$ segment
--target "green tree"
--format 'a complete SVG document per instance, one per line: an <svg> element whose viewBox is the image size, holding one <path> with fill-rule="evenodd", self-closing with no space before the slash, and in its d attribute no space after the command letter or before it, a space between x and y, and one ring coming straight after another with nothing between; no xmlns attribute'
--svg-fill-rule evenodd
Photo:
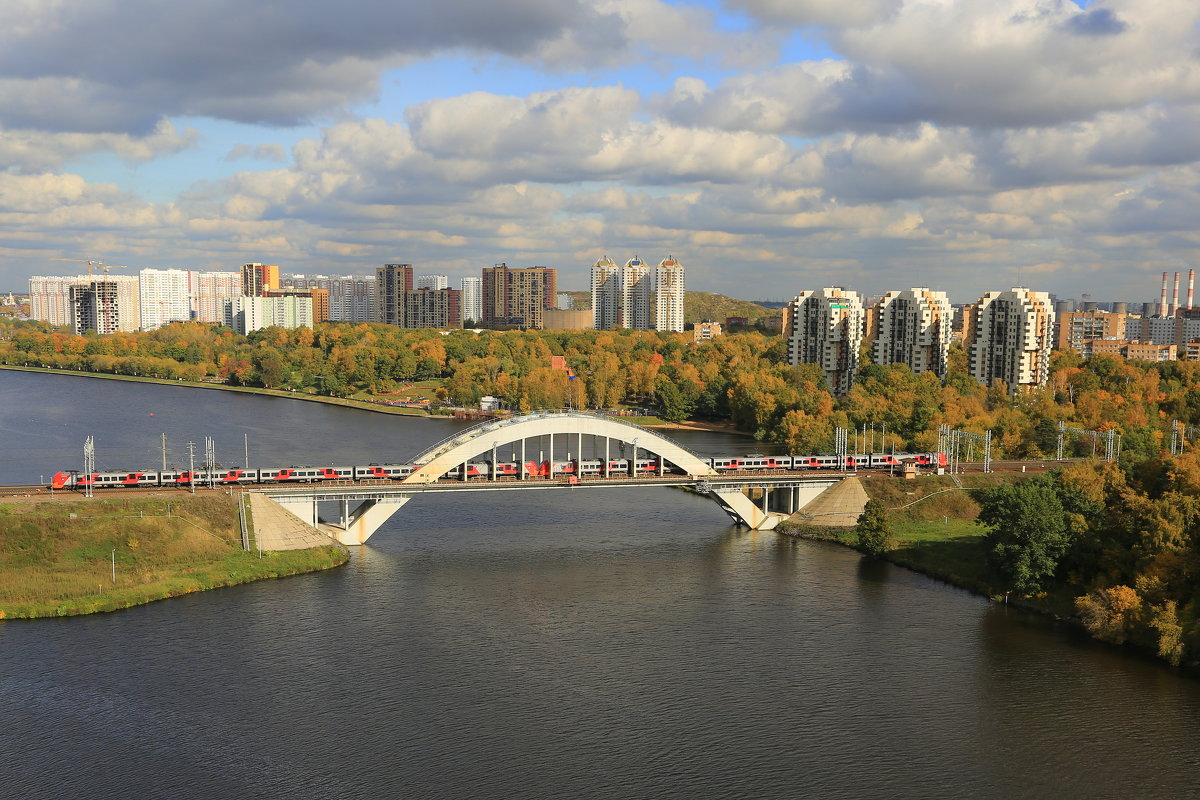
<svg viewBox="0 0 1200 800"><path fill-rule="evenodd" d="M1059 562L1071 543L1068 516L1050 478L1039 478L1023 482L1001 486L988 492L980 501L979 523L991 527L985 538L992 565L1013 589L1023 594L1031 594L1042 590L1056 571Z"/></svg>
<svg viewBox="0 0 1200 800"><path fill-rule="evenodd" d="M660 376L657 386L656 398L661 418L671 422L678 422L688 418L695 406L684 394L674 382L665 376Z"/></svg>
<svg viewBox="0 0 1200 800"><path fill-rule="evenodd" d="M882 502L878 500L872 499L867 501L862 514L858 517L856 529L859 547L868 554L878 557L888 549L888 540L890 536L890 527L886 508Z"/></svg>

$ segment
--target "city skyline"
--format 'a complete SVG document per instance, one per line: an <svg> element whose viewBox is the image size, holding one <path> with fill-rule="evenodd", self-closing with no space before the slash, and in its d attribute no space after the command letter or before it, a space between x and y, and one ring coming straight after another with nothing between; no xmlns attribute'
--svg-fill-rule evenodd
<svg viewBox="0 0 1200 800"><path fill-rule="evenodd" d="M1159 273L1194 268L1200 260L1200 154L1193 133L1200 110L1200 7L1184 0L963 0L941 3L895 0L853 4L759 0L588 0L562 5L541 0L447 1L434 12L405 6L264 2L245 9L226 0L203 0L186 11L147 15L135 4L19 4L0 11L0 155L0 289L19 289L29 277L54 272L52 258L93 258L134 268L216 271L262 260L296 273L356 273L399 260L457 280L490 263L542 264L561 270L564 286L585 289L587 267L602 253L677 254L688 266L691 287L736 296L788 299L798 287L842 283L876 296L898 285L937 285L962 304L983 285L1029 285L1058 295L1144 302L1155 298Z"/></svg>

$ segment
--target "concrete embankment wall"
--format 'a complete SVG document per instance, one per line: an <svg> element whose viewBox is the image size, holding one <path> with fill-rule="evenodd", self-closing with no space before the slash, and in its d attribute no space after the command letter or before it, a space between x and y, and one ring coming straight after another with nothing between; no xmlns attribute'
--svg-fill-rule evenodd
<svg viewBox="0 0 1200 800"><path fill-rule="evenodd" d="M870 498L858 477L848 477L818 496L790 518L792 521L818 527L854 527L866 504Z"/></svg>
<svg viewBox="0 0 1200 800"><path fill-rule="evenodd" d="M271 551L294 550L325 546L336 544L330 537L302 520L262 494L251 492L249 496L254 530L258 549Z"/></svg>

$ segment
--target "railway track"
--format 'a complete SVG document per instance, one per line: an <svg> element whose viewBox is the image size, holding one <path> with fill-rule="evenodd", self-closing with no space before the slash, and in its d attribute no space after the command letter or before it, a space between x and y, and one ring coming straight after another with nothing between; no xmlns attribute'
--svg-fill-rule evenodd
<svg viewBox="0 0 1200 800"><path fill-rule="evenodd" d="M992 461L991 472L1021 472L1032 473L1045 471L1071 462L1067 460L1060 462L1049 459ZM82 490L66 489L51 491L48 485L28 484L0 486L0 496L33 496L40 495L64 497L83 496ZM873 470L860 469L855 472L840 473L835 470L812 471L768 470L752 473L747 471L738 473L745 477L768 477L776 475L819 477L840 474L864 476L881 476L890 474L887 469ZM190 494L190 487L149 487L115 487L95 490L103 494L113 493L121 495ZM226 493L235 489L255 486L259 484L228 484L210 488L197 484L195 493L219 492ZM963 462L958 465L960 473L981 473L984 466L982 462ZM366 481L321 481L323 485L335 486L344 485L367 485ZM457 484L462 482L458 479L444 479L441 483ZM395 481L381 481L382 484L393 485ZM647 476L648 480L657 476ZM583 482L591 482L586 477Z"/></svg>

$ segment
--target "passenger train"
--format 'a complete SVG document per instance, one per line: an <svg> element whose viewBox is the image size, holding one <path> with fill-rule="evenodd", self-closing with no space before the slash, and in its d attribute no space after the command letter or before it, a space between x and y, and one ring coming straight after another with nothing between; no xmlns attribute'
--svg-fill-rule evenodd
<svg viewBox="0 0 1200 800"><path fill-rule="evenodd" d="M51 489L83 488L158 487L187 487L193 485L269 485L339 481L403 480L419 467L409 464L371 464L365 465L326 467L300 466L241 469L142 471L113 471L82 475L74 471L58 472L52 478ZM774 456L752 455L740 457L702 459L707 464L721 474L745 474L767 472L851 469L885 469L906 464L928 467L945 467L947 462L945 452L928 452L915 454L881 453L850 455L842 459L835 455L784 455ZM524 477L558 478L604 477L604 460L581 460L549 461L525 461ZM466 464L466 478L493 479L492 461L474 461ZM495 478L520 479L521 462L500 462L495 465ZM660 467L658 459L636 459L632 473L644 476L657 474ZM631 474L629 459L609 459L608 474L615 476ZM446 473L443 477L463 480L463 464ZM680 470L667 463L663 468L664 474L682 474Z"/></svg>

